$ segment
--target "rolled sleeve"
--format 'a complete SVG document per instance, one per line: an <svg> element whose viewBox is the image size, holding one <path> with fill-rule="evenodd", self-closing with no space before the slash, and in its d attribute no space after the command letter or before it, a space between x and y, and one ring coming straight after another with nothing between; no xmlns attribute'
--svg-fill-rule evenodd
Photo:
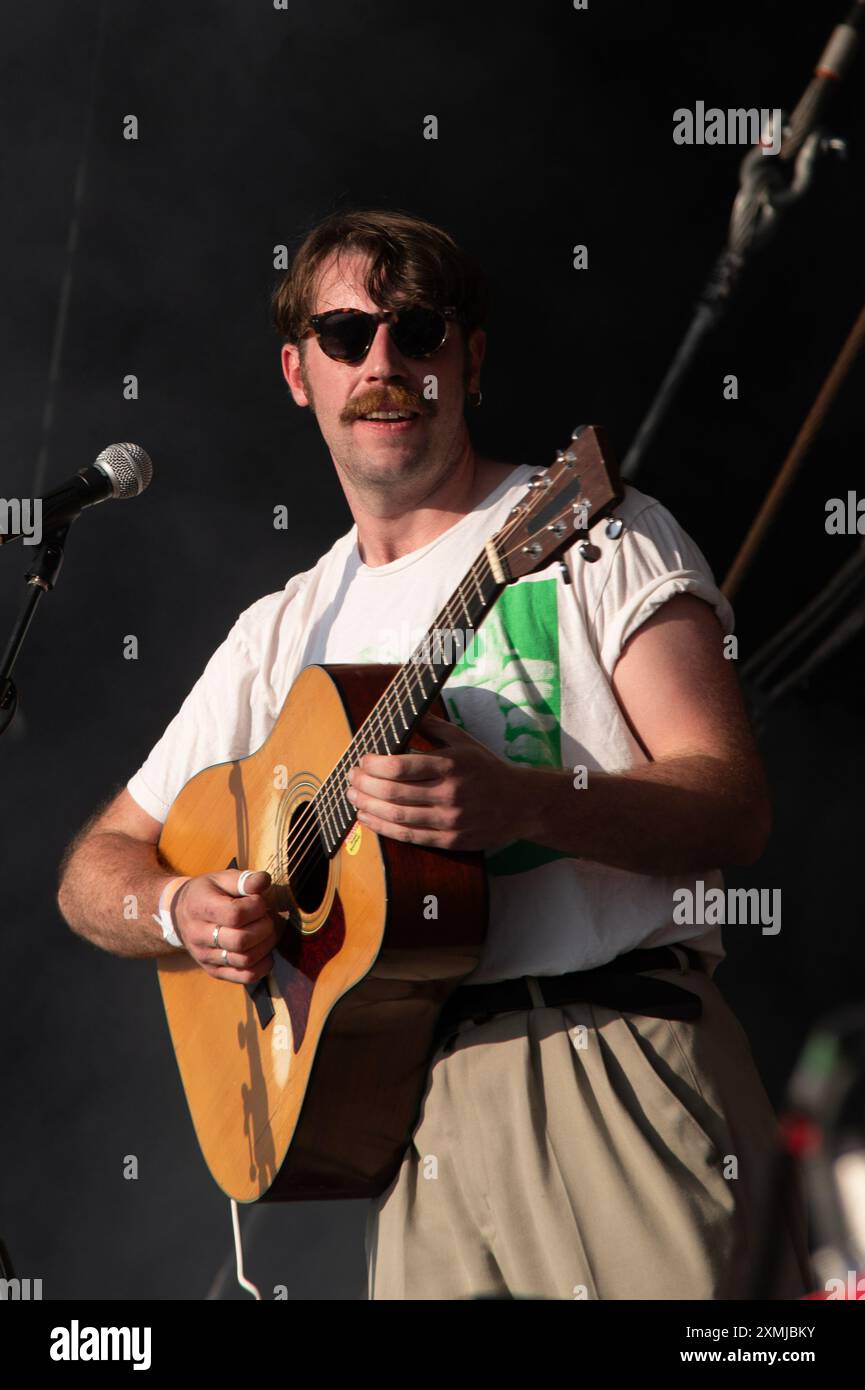
<svg viewBox="0 0 865 1390"><path fill-rule="evenodd" d="M662 504L654 502L638 513L623 531L597 606L595 626L602 667L610 678L627 641L648 618L677 593L691 593L711 604L725 636L734 632L734 614L730 604L717 585L710 567L699 548Z"/></svg>

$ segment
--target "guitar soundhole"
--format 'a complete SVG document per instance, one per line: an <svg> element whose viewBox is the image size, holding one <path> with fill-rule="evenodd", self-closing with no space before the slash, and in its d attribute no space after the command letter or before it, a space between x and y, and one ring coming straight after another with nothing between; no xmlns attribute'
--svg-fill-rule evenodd
<svg viewBox="0 0 865 1390"><path fill-rule="evenodd" d="M291 885L296 903L303 913L312 914L319 907L325 895L328 881L329 861L319 835L315 813L308 813L311 803L307 800L294 808L289 825L287 849L293 864L291 875Z"/></svg>

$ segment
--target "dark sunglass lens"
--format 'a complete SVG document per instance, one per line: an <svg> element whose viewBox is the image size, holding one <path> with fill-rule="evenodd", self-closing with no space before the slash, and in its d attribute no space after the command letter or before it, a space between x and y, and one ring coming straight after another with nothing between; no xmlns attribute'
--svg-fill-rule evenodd
<svg viewBox="0 0 865 1390"><path fill-rule="evenodd" d="M441 346L445 336L446 320L438 311L419 306L402 310L393 326L393 336L399 350L406 356L419 357L428 355Z"/></svg>
<svg viewBox="0 0 865 1390"><path fill-rule="evenodd" d="M323 351L329 356L337 360L350 361L360 359L368 349L370 342L369 319L364 313L337 313L327 318L319 332L319 343Z"/></svg>

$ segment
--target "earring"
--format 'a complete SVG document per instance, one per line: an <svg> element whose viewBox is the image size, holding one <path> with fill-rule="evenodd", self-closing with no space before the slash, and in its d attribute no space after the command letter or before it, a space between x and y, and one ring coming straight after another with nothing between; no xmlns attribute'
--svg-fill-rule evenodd
<svg viewBox="0 0 865 1390"><path fill-rule="evenodd" d="M482 390L477 390L479 391L469 393L467 398L470 405L475 408L480 406L482 402Z"/></svg>

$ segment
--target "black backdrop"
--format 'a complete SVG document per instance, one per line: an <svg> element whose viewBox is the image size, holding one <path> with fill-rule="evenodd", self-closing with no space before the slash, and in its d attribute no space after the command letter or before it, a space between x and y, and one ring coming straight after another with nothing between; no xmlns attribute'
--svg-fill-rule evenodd
<svg viewBox="0 0 865 1390"><path fill-rule="evenodd" d="M44 602L17 672L22 707L2 750L4 822L0 1228L21 1277L43 1278L45 1298L232 1298L229 1210L198 1155L167 1037L152 963L116 960L71 935L54 906L57 861L75 830L137 768L240 610L309 565L352 522L314 422L289 401L268 316L274 245L293 242L334 206L404 206L445 225L485 262L495 292L482 409L471 418L478 446L501 459L546 463L578 421L603 422L624 455L723 240L741 149L674 146L671 115L678 106L792 106L842 6L643 4L595 0L581 13L565 1L350 5L346 0L294 0L284 12L265 0L107 3L75 257L67 249L101 6L44 0L38 7L6 6L0 104L5 145L0 489L5 497L34 495L42 447L46 487L61 481L115 439L139 440L155 459L155 483L134 505L98 509L74 527L59 590ZM847 162L825 166L813 194L753 271L730 319L701 356L637 483L664 501L702 546L720 579L863 299L863 58L831 121L851 142ZM781 935L730 927L720 981L745 1025L776 1103L810 1022L834 1004L862 997L865 957L857 811L863 763L859 645L854 642L774 709L762 740L776 796L776 830L764 860L730 882L783 889ZM857 541L824 534L824 503L861 482L863 364L857 365L735 606L744 660L850 556ZM364 1298L362 1203L262 1207L242 1212L249 1272L266 1291L283 1282L291 1297ZM9 630L32 551L5 553L0 622ZM68 307L50 428L42 431L58 305L70 263ZM739 401L722 399L724 374L739 376ZM589 246L589 270L573 270L571 247ZM139 1181L122 1179L125 1154L139 1156ZM289 532L273 530L275 504L289 507ZM123 400L123 377L138 375L139 400ZM439 140L421 138L426 115L439 116ZM123 118L138 116L139 140L123 140ZM139 660L123 659L128 634L139 638Z"/></svg>

